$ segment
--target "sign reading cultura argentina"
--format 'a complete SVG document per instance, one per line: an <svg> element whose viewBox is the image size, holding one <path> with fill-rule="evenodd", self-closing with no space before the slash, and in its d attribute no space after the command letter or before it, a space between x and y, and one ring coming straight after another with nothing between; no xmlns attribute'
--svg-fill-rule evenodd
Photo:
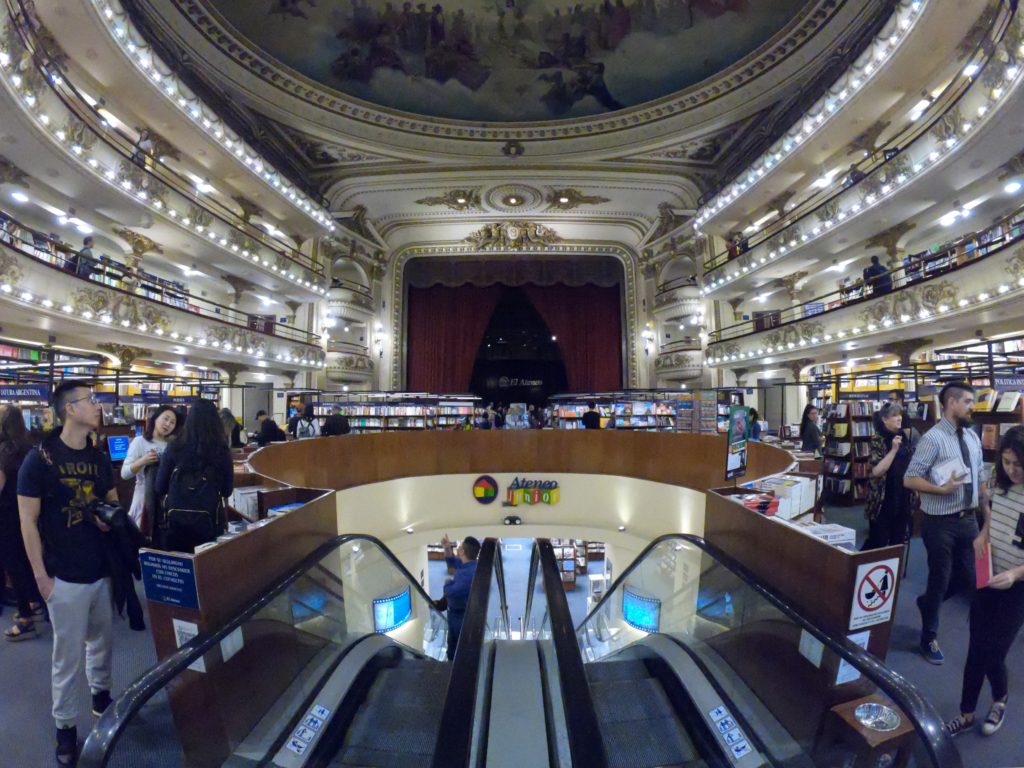
<svg viewBox="0 0 1024 768"><path fill-rule="evenodd" d="M537 480L515 477L512 483L508 485L503 506L513 507L525 504L530 505L541 504L554 505L558 503L560 498L560 491L558 482L554 480Z"/></svg>

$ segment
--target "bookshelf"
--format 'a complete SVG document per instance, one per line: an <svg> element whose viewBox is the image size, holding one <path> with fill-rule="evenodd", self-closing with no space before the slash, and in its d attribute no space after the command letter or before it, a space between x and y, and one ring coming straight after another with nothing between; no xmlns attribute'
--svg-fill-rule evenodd
<svg viewBox="0 0 1024 768"><path fill-rule="evenodd" d="M576 580L578 568L578 562L581 556L580 549L577 545L578 540L568 539L552 539L551 542L560 573L563 587L567 591L574 591L576 587ZM584 572L586 567L586 551L584 546L582 557Z"/></svg>
<svg viewBox="0 0 1024 768"><path fill-rule="evenodd" d="M349 394L335 396L330 393L320 392L301 398L296 405L300 407L306 402L312 402L315 415L322 421L339 410L348 418L353 433L368 433L388 431L404 431L447 430L454 429L468 416L472 418L474 410L474 401L471 397L435 399L431 398L417 398L399 394L378 397L368 396L355 400Z"/></svg>

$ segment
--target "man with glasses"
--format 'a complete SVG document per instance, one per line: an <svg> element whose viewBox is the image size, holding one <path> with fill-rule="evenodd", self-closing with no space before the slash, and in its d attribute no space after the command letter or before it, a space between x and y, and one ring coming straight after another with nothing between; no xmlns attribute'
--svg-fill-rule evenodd
<svg viewBox="0 0 1024 768"><path fill-rule="evenodd" d="M52 682L53 714L57 728L57 765L74 766L78 757L77 720L77 689L84 647L86 677L91 690L93 715L99 716L111 703L112 601L110 580L101 537L110 530L90 514L96 502L118 503L110 458L89 441L89 434L101 425L102 411L89 385L71 380L59 385L53 393L53 406L61 424L27 455L18 476L18 500L22 533L39 590L46 601L53 630Z"/></svg>
<svg viewBox="0 0 1024 768"><path fill-rule="evenodd" d="M937 639L940 609L943 601L962 589L970 592L975 587L975 560L983 553L988 534L990 512L986 486L982 482L983 453L980 438L970 427L975 398L974 388L964 382L951 382L944 385L939 395L942 417L920 440L904 476L904 487L920 493L923 518L921 533L928 560L928 578L926 591L916 599L923 620L919 651L928 663L941 664L945 660Z"/></svg>

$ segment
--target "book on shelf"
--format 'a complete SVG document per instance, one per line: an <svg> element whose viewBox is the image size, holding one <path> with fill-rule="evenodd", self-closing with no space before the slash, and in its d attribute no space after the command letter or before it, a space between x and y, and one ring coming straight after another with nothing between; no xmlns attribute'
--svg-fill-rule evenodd
<svg viewBox="0 0 1024 768"><path fill-rule="evenodd" d="M853 446L853 455L858 458L867 458L870 454L870 445L868 442L860 441Z"/></svg>
<svg viewBox="0 0 1024 768"><path fill-rule="evenodd" d="M982 429L981 440L983 449L990 450L995 450L997 446L999 434L998 427L1001 425L993 424L983 424Z"/></svg>
<svg viewBox="0 0 1024 768"><path fill-rule="evenodd" d="M831 439L826 442L825 453L834 456L846 457L850 455L851 451L851 444L848 442L843 442Z"/></svg>
<svg viewBox="0 0 1024 768"><path fill-rule="evenodd" d="M1016 391L1008 391L1001 394L995 411L1002 413L1011 413L1015 411L1019 402L1021 393Z"/></svg>
<svg viewBox="0 0 1024 768"><path fill-rule="evenodd" d="M841 438L848 436L848 424L839 422L836 422L831 427L833 436Z"/></svg>
<svg viewBox="0 0 1024 768"><path fill-rule="evenodd" d="M975 410L981 412L988 412L993 410L993 406L998 395L998 391L990 388L983 388L977 392L977 397L975 405Z"/></svg>
<svg viewBox="0 0 1024 768"><path fill-rule="evenodd" d="M852 426L852 434L856 437L870 437L874 432L873 425L869 422L855 422Z"/></svg>

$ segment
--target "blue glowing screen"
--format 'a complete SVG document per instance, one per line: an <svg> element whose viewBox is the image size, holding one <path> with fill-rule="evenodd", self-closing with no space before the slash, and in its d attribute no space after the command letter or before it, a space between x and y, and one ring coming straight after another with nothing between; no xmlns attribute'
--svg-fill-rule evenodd
<svg viewBox="0 0 1024 768"><path fill-rule="evenodd" d="M410 591L408 587L399 594L373 600L373 610L374 630L377 634L391 632L410 620L412 616Z"/></svg>
<svg viewBox="0 0 1024 768"><path fill-rule="evenodd" d="M661 602L658 598L645 597L624 588L622 602L623 619L631 626L642 631L653 633L658 632L660 627L660 616Z"/></svg>

